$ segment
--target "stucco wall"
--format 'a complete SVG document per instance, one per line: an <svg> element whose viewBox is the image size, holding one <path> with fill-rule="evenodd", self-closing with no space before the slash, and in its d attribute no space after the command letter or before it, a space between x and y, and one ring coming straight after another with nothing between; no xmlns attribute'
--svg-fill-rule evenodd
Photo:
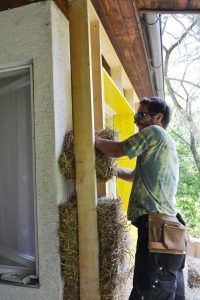
<svg viewBox="0 0 200 300"><path fill-rule="evenodd" d="M71 89L70 59L69 44L69 23L52 1L48 1L29 5L6 11L0 13L0 39L1 43L0 52L0 68L21 65L27 61L33 60L34 79L35 143L36 183L37 209L39 265L40 288L31 288L6 285L0 285L0 300L35 300L39 299L50 300L57 300L62 299L62 280L60 276L60 260L58 250L58 239L57 235L58 219L58 215L57 204L66 199L67 193L72 191L74 185L65 183L60 173L57 162L62 147L63 139L65 132L72 128Z"/></svg>

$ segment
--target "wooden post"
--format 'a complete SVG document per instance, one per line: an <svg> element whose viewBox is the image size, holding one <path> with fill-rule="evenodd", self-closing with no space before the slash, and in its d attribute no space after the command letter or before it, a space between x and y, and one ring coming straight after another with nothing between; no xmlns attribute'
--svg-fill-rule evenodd
<svg viewBox="0 0 200 300"><path fill-rule="evenodd" d="M76 189L77 195L78 217L79 243L79 259L80 281L80 300L100 300L99 289L99 268L97 219L96 204L97 200L95 164L94 145L93 106L92 80L91 71L91 61L90 36L88 12L88 0L70 0L69 5L70 35L72 74L72 88L73 110L74 134L74 145L76 161Z"/></svg>
<svg viewBox="0 0 200 300"><path fill-rule="evenodd" d="M104 101L103 92L102 63L101 52L100 33L99 22L97 19L96 21L92 21L90 26L91 32L91 45L92 63L92 67L93 89L94 111L94 119L95 129L101 129L105 127L105 112ZM98 182L97 185L97 191L98 197L105 196L106 194L106 184L104 183Z"/></svg>
<svg viewBox="0 0 200 300"><path fill-rule="evenodd" d="M115 83L116 85L122 93L123 94L124 94L123 87L122 71L122 66L120 65L121 66L112 67L111 70L111 77Z"/></svg>

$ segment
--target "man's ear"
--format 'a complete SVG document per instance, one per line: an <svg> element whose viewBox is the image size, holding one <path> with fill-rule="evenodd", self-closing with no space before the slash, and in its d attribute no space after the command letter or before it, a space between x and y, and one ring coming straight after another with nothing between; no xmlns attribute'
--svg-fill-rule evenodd
<svg viewBox="0 0 200 300"><path fill-rule="evenodd" d="M155 124L156 125L161 125L162 123L163 117L163 113L159 113L155 115L155 120L154 118Z"/></svg>

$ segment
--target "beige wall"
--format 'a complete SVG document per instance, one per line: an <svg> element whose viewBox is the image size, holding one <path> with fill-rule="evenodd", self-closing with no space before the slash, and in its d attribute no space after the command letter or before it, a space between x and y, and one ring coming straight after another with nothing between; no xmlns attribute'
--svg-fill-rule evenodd
<svg viewBox="0 0 200 300"><path fill-rule="evenodd" d="M34 79L35 142L37 214L38 234L39 266L40 288L30 288L7 285L0 285L0 300L57 300L62 299L62 290L63 286L60 274L60 263L57 232L58 222L58 217L57 204L66 199L67 193L72 191L73 187L70 182L65 183L60 173L57 162L62 146L64 134L68 130L72 128L71 87L70 55L69 48L69 26L68 22L52 1L48 1L0 12L0 39L1 43L0 52L0 68L11 67L22 65L27 61L33 61Z"/></svg>

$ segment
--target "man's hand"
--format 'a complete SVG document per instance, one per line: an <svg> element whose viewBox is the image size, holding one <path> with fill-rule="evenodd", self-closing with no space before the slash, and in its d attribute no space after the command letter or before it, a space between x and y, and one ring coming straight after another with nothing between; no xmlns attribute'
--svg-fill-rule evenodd
<svg viewBox="0 0 200 300"><path fill-rule="evenodd" d="M134 172L134 170L126 168L118 167L117 168L117 176L121 179L131 182L133 182Z"/></svg>
<svg viewBox="0 0 200 300"><path fill-rule="evenodd" d="M117 158L123 156L127 155L126 154L123 146L124 142L120 142L109 140L104 139L97 137L95 139L95 147L102 152L108 156L109 156Z"/></svg>

